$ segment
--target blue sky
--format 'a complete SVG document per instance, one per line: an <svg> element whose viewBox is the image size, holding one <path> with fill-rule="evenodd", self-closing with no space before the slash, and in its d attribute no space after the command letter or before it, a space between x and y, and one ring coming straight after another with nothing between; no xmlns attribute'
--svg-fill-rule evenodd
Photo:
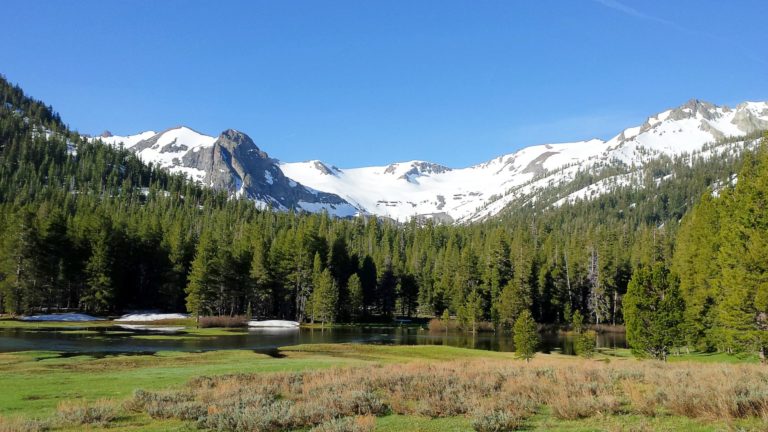
<svg viewBox="0 0 768 432"><path fill-rule="evenodd" d="M423 158L459 168L534 144L609 137L653 114L695 98L731 105L744 100L768 100L768 36L764 33L768 2L704 0L648 1L610 0L530 1L290 1L96 1L3 1L4 35L0 40L0 73L58 110L66 122L83 133L98 133L105 129L121 135L184 124L212 136L229 127L245 131L270 155L288 161L321 159L345 168Z"/></svg>

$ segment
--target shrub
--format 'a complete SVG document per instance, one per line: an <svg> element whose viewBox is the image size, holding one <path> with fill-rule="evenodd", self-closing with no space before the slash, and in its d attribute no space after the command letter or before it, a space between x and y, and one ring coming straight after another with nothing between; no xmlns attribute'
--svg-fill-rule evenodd
<svg viewBox="0 0 768 432"><path fill-rule="evenodd" d="M184 402L171 404L159 402L151 402L146 407L146 411L151 418L159 419L176 418L182 420L193 420L195 421L203 417L207 414L208 408L202 404L195 402Z"/></svg>
<svg viewBox="0 0 768 432"><path fill-rule="evenodd" d="M8 418L0 417L0 432L42 432L50 429L50 424L46 421L37 419L15 418Z"/></svg>
<svg viewBox="0 0 768 432"><path fill-rule="evenodd" d="M456 320L452 320L444 317L445 318L432 318L428 324L428 328L430 332L437 332L454 331L459 328L459 324Z"/></svg>
<svg viewBox="0 0 768 432"><path fill-rule="evenodd" d="M596 335L595 331L589 330L581 333L576 333L574 340L574 350L577 355L587 358L593 357L595 353L596 343Z"/></svg>
<svg viewBox="0 0 768 432"><path fill-rule="evenodd" d="M623 384L623 391L630 405L631 410L635 413L651 417L655 416L657 408L666 398L662 390L641 382L625 381Z"/></svg>
<svg viewBox="0 0 768 432"><path fill-rule="evenodd" d="M611 395L606 395L595 397L591 397L583 395L573 395L562 393L550 404L553 415L557 418L567 420L573 420L590 417L599 413L608 414L615 413L620 407L620 401Z"/></svg>
<svg viewBox="0 0 768 432"><path fill-rule="evenodd" d="M310 429L310 432L369 432L373 431L375 424L375 418L371 416L364 416L355 418L349 417L339 418L328 421Z"/></svg>
<svg viewBox="0 0 768 432"><path fill-rule="evenodd" d="M574 419L628 412L649 416L667 412L692 418L710 419L768 418L768 371L757 366L666 364L655 362L618 361L609 363L586 361L576 358L564 360L543 357L528 365L502 360L475 360L432 362L415 362L291 373L270 373L239 374L192 379L184 389L162 392L137 391L126 405L155 417L197 421L198 427L222 431L271 432L285 430L348 430L354 417L357 425L362 414L371 425L373 417L390 413L436 417L450 417L472 413L472 427L479 431L510 430L522 428L526 420L542 406L558 419Z"/></svg>
<svg viewBox="0 0 768 432"><path fill-rule="evenodd" d="M235 316L201 316L199 322L199 327L204 328L219 327L230 328L247 327L248 318L244 315L239 315Z"/></svg>
<svg viewBox="0 0 768 432"><path fill-rule="evenodd" d="M336 399L337 403L335 407L337 412L341 415L345 416L354 415L378 415L386 412L386 406L374 392L364 391L355 391L343 393Z"/></svg>
<svg viewBox="0 0 768 432"><path fill-rule="evenodd" d="M494 410L476 413L473 417L471 423L474 430L478 432L502 432L518 430L524 428L526 419L518 414L503 410Z"/></svg>
<svg viewBox="0 0 768 432"><path fill-rule="evenodd" d="M215 406L209 407L207 415L198 419L198 425L202 427L222 431L245 432L268 432L289 429L300 426L293 421L294 417L291 411L294 404L290 401L277 401L264 405L252 405L240 406L236 404L225 406L220 408Z"/></svg>
<svg viewBox="0 0 768 432"><path fill-rule="evenodd" d="M82 401L71 402L67 401L60 403L57 408L57 413L60 420L65 424L78 425L104 425L108 423L116 417L117 411L115 405L111 401L105 400L101 400L93 403L89 403Z"/></svg>

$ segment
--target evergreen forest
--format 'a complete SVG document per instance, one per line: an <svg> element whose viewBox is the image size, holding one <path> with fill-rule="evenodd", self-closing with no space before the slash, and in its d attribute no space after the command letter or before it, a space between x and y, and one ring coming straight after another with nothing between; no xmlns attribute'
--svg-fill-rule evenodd
<svg viewBox="0 0 768 432"><path fill-rule="evenodd" d="M510 328L522 314L540 324L566 325L577 314L593 325L626 325L628 339L638 354L662 358L681 347L732 352L750 351L763 353L768 343L768 160L765 141L756 151L746 149L717 158L660 158L648 166L646 185L620 187L599 197L556 206L521 203L482 223L451 226L416 219L404 224L373 217L338 219L322 214L260 210L250 201L232 198L141 161L131 151L88 140L69 128L50 106L26 96L21 89L0 78L0 309L14 315L48 311L77 310L106 315L141 309L187 311L196 316L239 315L322 323L387 322L396 318L454 316L469 331L482 322L491 322L498 329ZM583 173L574 184L594 182L593 174ZM652 179L670 176L674 180L657 183Z"/></svg>

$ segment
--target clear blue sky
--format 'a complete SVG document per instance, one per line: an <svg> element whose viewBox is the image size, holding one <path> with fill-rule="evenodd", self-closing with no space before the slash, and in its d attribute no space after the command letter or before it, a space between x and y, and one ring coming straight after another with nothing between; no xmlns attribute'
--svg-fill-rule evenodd
<svg viewBox="0 0 768 432"><path fill-rule="evenodd" d="M288 161L321 159L345 168L421 158L456 167L477 163L531 144L609 137L653 114L695 97L724 105L746 100L768 100L768 1L675 0L453 1L198 1L6 1L2 3L3 36L0 40L0 72L34 96L52 104L68 124L83 133L99 133L106 128L120 135L184 124L212 136L229 127L245 131L270 155Z"/></svg>

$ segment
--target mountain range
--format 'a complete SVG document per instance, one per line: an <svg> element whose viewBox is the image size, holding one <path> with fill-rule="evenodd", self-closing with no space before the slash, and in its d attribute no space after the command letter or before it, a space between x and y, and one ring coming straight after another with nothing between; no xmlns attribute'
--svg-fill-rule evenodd
<svg viewBox="0 0 768 432"><path fill-rule="evenodd" d="M210 187L228 191L231 195L251 199L260 206L283 210L294 209L312 212L325 211L340 218L364 214L404 221L414 218L429 218L448 223L464 223L482 220L497 214L509 206L535 202L546 205L558 205L580 199L588 199L622 186L642 187L646 182L644 167L653 160L664 157L716 157L724 149L753 144L745 137L768 128L768 102L744 102L732 108L692 99L681 106L650 116L643 124L625 129L607 141L598 139L530 146L477 165L464 168L451 168L432 162L416 160L362 168L339 168L323 161L284 162L269 156L244 133L229 129L214 137L205 135L183 125L160 132L148 131L128 136L114 136L108 132L94 138L111 145L120 145L137 153L142 160L185 175ZM582 174L592 175L588 184L572 184Z"/></svg>

